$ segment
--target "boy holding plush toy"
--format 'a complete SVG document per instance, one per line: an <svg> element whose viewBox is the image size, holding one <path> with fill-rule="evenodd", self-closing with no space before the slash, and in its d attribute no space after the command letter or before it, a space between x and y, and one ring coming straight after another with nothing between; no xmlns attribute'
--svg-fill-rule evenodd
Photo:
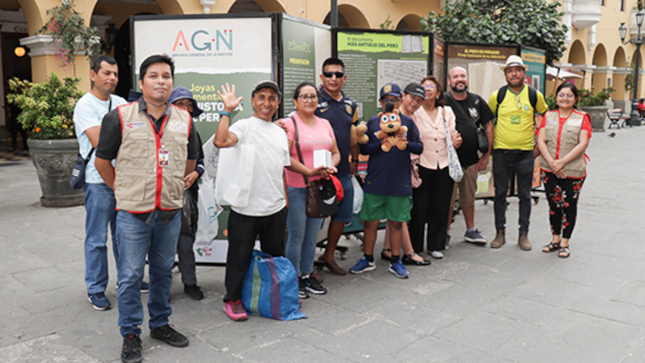
<svg viewBox="0 0 645 363"><path fill-rule="evenodd" d="M402 233L402 222L410 221L411 172L410 153L419 154L424 150L418 130L412 119L399 113L398 108L402 97L401 89L397 84L388 83L380 91L380 103L383 111L369 120L367 126L368 141L360 146L360 153L369 156L367 176L364 185L365 194L360 216L364 223L364 256L350 269L351 273L358 274L376 269L373 255L379 221L386 217L388 226L391 230L391 241L392 255L388 270L399 278L409 278L409 273L400 261L400 256Z"/></svg>

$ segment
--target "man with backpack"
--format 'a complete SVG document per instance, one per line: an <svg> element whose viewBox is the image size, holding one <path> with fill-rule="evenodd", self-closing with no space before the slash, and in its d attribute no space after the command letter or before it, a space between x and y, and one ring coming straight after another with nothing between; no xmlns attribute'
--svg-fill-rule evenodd
<svg viewBox="0 0 645 363"><path fill-rule="evenodd" d="M519 230L518 245L523 250L529 251L532 247L528 237L528 233L531 208L531 191L534 166L535 124L535 113L542 114L546 112L548 108L542 93L525 84L525 80L527 67L519 56L511 54L501 68L505 75L507 84L491 94L488 104L491 110L495 110L496 120L494 131L493 158L493 170L495 194L494 202L496 237L491 243L491 248L500 248L505 243L506 201L511 175L515 174L517 181L517 194L520 200L519 209Z"/></svg>
<svg viewBox="0 0 645 363"><path fill-rule="evenodd" d="M453 67L448 73L449 91L445 92L444 101L453 109L456 119L456 128L462 137L462 143L457 152L464 174L463 179L454 187L451 207L453 211L457 188L459 189L459 203L465 219L467 230L464 236L465 241L480 245L486 245L487 241L475 226L474 215L474 209L475 195L477 191L477 181L478 171L486 169L492 148L494 133L492 121L495 117L485 100L481 96L468 92L468 78L467 71L461 67ZM478 139L478 132L484 132L487 143L480 145ZM482 154L481 159L477 151L481 149Z"/></svg>

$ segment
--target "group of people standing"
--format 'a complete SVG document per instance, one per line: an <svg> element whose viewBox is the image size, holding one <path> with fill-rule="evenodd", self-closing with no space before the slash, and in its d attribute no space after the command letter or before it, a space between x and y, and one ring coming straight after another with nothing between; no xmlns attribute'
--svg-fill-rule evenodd
<svg viewBox="0 0 645 363"><path fill-rule="evenodd" d="M495 226L498 232L490 247L499 249L505 242L506 197L512 174L516 176L520 201L520 225L518 243L523 250L531 250L528 234L534 156L539 152L550 212L553 239L542 251L558 251L560 257L569 257L569 241L575 222L578 197L586 174L584 154L591 132L589 117L576 109L577 89L568 81L557 88L557 110L548 112L537 127L537 150L535 144L535 114L547 112L543 95L524 84L526 67L518 56L510 56L502 68L508 84L492 94L489 102L469 92L467 71L459 66L449 70L447 93L435 77L429 76L404 88L390 82L379 91L381 108L397 114L407 132L398 137L400 147L385 151L376 135L382 121L377 115L367 121L366 143L351 145L352 127L358 120L358 105L341 90L347 78L342 60L332 57L323 62L320 88L305 81L295 89L292 100L296 111L283 120L273 121L283 96L275 81L261 81L251 92L252 117L232 122L233 113L244 97L237 96L234 85L225 84L218 93L224 105L212 143L219 148L236 148L253 144L255 163L252 173L248 203L230 206L224 311L231 320L242 321L249 318L241 302L242 284L257 237L263 251L274 256L285 256L292 262L300 280L299 298L328 292L314 266L316 238L324 220L306 216L306 188L310 181L335 175L345 194L331 218L326 249L318 261L334 275L347 274L334 260L334 252L345 225L353 220L353 196L352 177L356 176L359 153L369 157L360 217L364 224L364 254L349 271L355 275L376 269L374 250L380 220L387 219L386 239L381 257L389 261L388 270L400 279L410 277L405 265L425 266L431 263L421 256L425 247L432 258L441 259L449 243L448 227L457 187L467 229L463 240L482 245L488 244L473 222L477 172L486 168L492 154L495 183ZM74 118L82 156L90 158L86 172L86 281L89 300L97 311L112 306L105 295L107 284L107 230L110 226L118 276L119 324L123 338L122 362L142 362L141 331L143 320L142 292L149 292L148 304L150 336L177 347L186 347L190 340L167 323L172 310L169 295L175 254L179 252L184 291L194 300L204 297L196 283L194 261L190 228L182 228L182 199L185 189L196 194L196 181L203 172L201 142L191 119L201 112L187 88L173 88L174 64L166 55L151 55L141 64L139 76L140 97L131 103L112 94L119 79L115 60L109 57L99 57L91 68L92 90L77 103ZM323 149L331 153L331 165L314 166L314 151ZM450 170L455 152L464 176L456 183ZM488 151L478 153L477 129L481 127L488 141ZM149 266L150 284L143 282L146 259ZM285 224L288 228L288 239L284 247Z"/></svg>

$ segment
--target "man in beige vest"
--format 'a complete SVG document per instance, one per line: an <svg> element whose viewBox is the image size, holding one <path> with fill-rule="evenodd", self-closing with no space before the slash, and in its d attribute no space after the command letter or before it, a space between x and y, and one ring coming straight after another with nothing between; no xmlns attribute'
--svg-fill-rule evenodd
<svg viewBox="0 0 645 363"><path fill-rule="evenodd" d="M96 167L106 184L115 190L117 221L116 235L120 256L118 263L118 297L119 317L118 322L124 340L121 355L122 362L142 362L142 352L139 325L143 323L143 309L141 301L140 287L147 255L149 264L150 286L148 303L150 336L174 346L183 348L189 344L188 339L167 324L172 311L169 302L169 294L172 281L172 270L181 224L181 209L183 204L184 178L188 171L194 170L200 147L189 113L184 110L168 104L167 100L173 88L174 64L170 57L163 55L153 55L144 60L140 67L139 80L142 96L135 102L121 106L105 115L103 120L96 152ZM112 159L116 160L114 168L111 163Z"/></svg>

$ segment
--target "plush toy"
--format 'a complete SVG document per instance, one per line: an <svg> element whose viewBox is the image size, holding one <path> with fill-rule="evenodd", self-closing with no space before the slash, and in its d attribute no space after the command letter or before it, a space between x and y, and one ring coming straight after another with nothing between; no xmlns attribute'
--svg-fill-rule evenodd
<svg viewBox="0 0 645 363"><path fill-rule="evenodd" d="M402 139L409 129L401 124L401 120L399 116L399 111L394 109L394 103L388 102L385 107L384 111L378 114L380 129L375 136L380 140L384 140L381 144L381 149L385 152L389 152L394 145L400 150L405 150L407 147L407 142Z"/></svg>
<svg viewBox="0 0 645 363"><path fill-rule="evenodd" d="M350 140L350 145L353 146L357 144L358 143L362 144L366 144L369 140L369 138L366 134L367 130L367 126L365 124L361 124L357 126L352 125L351 129Z"/></svg>

